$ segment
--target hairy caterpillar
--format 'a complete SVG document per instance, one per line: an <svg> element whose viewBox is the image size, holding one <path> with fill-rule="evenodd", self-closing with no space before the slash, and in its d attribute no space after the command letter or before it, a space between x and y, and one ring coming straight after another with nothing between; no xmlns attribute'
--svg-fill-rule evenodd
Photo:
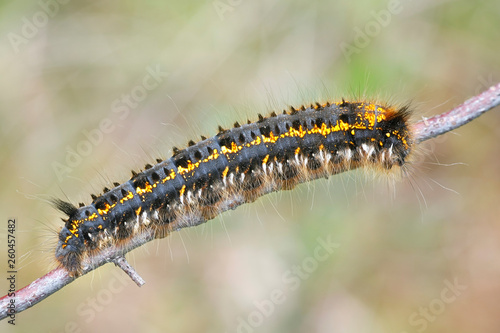
<svg viewBox="0 0 500 333"><path fill-rule="evenodd" d="M413 139L409 124L410 111L408 107L397 108L366 102L349 102L343 100L335 103L315 104L297 109L293 108L278 115L274 112L268 117L259 116L259 120L242 125L235 123L234 128L227 130L220 128L218 134L210 138L203 137L199 142L190 141L186 149L180 150L174 147L172 158L163 161L158 159L156 165L147 165L141 173L132 172L132 179L122 184L116 183L112 190L105 188L101 196L92 195L92 204L78 207L64 201L56 200L56 206L68 216L60 233L56 253L56 260L73 276L81 274L85 262L99 251L114 246L125 249L134 242L134 238L146 234L161 238L178 229L203 223L225 211L255 200L263 195L274 191L291 189L300 183L361 167L373 167L387 169L404 166L412 149Z"/></svg>

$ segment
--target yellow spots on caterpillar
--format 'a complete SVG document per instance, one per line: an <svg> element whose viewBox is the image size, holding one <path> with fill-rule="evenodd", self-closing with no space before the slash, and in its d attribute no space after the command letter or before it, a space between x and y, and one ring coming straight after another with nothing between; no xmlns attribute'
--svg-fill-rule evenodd
<svg viewBox="0 0 500 333"><path fill-rule="evenodd" d="M176 175L175 171L172 169L171 169L169 174L170 175L160 181L163 183L164 183L170 180L175 179Z"/></svg>
<svg viewBox="0 0 500 333"><path fill-rule="evenodd" d="M364 116L364 117L368 122L370 127L373 128L375 125L375 121L376 117L374 113L366 113Z"/></svg>
<svg viewBox="0 0 500 333"><path fill-rule="evenodd" d="M187 161L187 165L186 167L178 166L178 173L182 175L191 171L195 169L197 167L189 160Z"/></svg>
<svg viewBox="0 0 500 333"><path fill-rule="evenodd" d="M356 115L362 118L363 119L367 120L369 125L369 129L375 127L375 124L383 121L387 119L387 115L389 111L381 107L377 107L376 105L370 104L369 106L365 106L365 110L370 112L359 113Z"/></svg>
<svg viewBox="0 0 500 333"><path fill-rule="evenodd" d="M273 132L271 130L269 138L272 143L273 141L273 143L277 141L280 137L281 136L275 136Z"/></svg>
<svg viewBox="0 0 500 333"><path fill-rule="evenodd" d="M128 200L132 199L134 196L134 194L130 191L128 191L126 195L127 196L125 196L121 199L118 201L122 204Z"/></svg>
<svg viewBox="0 0 500 333"><path fill-rule="evenodd" d="M179 175L184 175L188 173L197 169L202 163L206 163L212 160L217 160L220 156L217 150L218 149L214 149L212 153L204 159L201 160L194 163L190 160L187 160L187 166L185 167L179 166L177 167ZM175 178L175 173L172 169L170 175L170 176L161 181L164 183L169 180ZM233 141L232 149L236 149L236 151L238 151L242 149L238 147L237 147L235 143ZM223 152L225 148L227 147L222 147L221 149Z"/></svg>
<svg viewBox="0 0 500 333"><path fill-rule="evenodd" d="M115 206L115 205L112 206L107 203L105 203L105 208L103 209L97 209L99 215L103 215L108 213L111 208Z"/></svg>
<svg viewBox="0 0 500 333"><path fill-rule="evenodd" d="M152 185L148 182L146 182L144 188L138 187L136 189L137 194L142 195L145 193L149 192L150 194L152 191Z"/></svg>
<svg viewBox="0 0 500 333"><path fill-rule="evenodd" d="M213 153L208 157L207 156L207 161L210 160L214 160L218 159L220 155L219 154L217 149L214 149Z"/></svg>
<svg viewBox="0 0 500 333"><path fill-rule="evenodd" d="M243 147L244 146L239 146L234 142L231 143L231 148L227 148L226 146L222 146L221 148L221 152L224 154L230 154L239 152Z"/></svg>
<svg viewBox="0 0 500 333"><path fill-rule="evenodd" d="M222 173L222 177L225 178L226 178L227 175L229 170L229 166L226 166L226 167Z"/></svg>
<svg viewBox="0 0 500 333"><path fill-rule="evenodd" d="M69 227L68 230L71 234L73 234L66 237L65 242L66 244L68 240L72 238L72 235L75 235L73 236L78 237L78 228L79 228L81 224L83 224L88 221L94 221L99 216L95 213L92 214L85 219L73 220L71 223L70 229Z"/></svg>
<svg viewBox="0 0 500 333"><path fill-rule="evenodd" d="M296 137L298 137L303 138L307 133L308 132L304 131L302 125L300 125L298 130L293 128L294 127L290 128L289 132L285 134L285 135L289 133L289 136Z"/></svg>
<svg viewBox="0 0 500 333"><path fill-rule="evenodd" d="M364 107L364 110L367 111L372 111L372 112L377 110L377 105L376 105L372 103L362 103L357 107L360 108L360 109Z"/></svg>
<svg viewBox="0 0 500 333"><path fill-rule="evenodd" d="M349 128L350 127L349 124L341 120L338 120L337 123L332 129L333 132L343 131L347 131Z"/></svg>

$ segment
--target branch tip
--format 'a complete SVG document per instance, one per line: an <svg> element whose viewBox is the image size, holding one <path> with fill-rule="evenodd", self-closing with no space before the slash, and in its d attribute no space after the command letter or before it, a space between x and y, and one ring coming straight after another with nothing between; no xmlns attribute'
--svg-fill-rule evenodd
<svg viewBox="0 0 500 333"><path fill-rule="evenodd" d="M124 256L115 257L112 261L115 265L121 268L135 283L140 287L145 284L145 280L137 273L133 267L129 264Z"/></svg>

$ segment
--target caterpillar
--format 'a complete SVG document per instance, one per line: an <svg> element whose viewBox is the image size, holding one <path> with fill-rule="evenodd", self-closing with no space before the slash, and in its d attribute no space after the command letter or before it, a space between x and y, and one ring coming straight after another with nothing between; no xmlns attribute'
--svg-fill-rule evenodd
<svg viewBox="0 0 500 333"><path fill-rule="evenodd" d="M267 118L259 114L257 121L240 125L237 121L231 129L219 128L218 134L210 138L202 137L200 142L189 141L186 149L173 148L173 156L169 159L156 161L156 165L147 164L142 172L132 172L131 179L121 184L115 183L112 189L104 188L102 195L92 195L92 202L88 206L80 202L79 207L61 200L55 200L55 206L67 216L59 235L55 254L57 262L73 276L81 275L85 264L92 256L106 248L114 246L125 249L133 244L135 238L147 234L155 238L163 238L173 231L186 227L195 226L212 219L223 212L253 201L269 192L293 189L297 184L361 167L389 169L395 167L404 168L409 159L414 141L409 123L412 110L407 106L395 107L370 102L356 101L350 102L343 99L338 102L313 104L296 109L292 107L279 114L272 112Z"/></svg>

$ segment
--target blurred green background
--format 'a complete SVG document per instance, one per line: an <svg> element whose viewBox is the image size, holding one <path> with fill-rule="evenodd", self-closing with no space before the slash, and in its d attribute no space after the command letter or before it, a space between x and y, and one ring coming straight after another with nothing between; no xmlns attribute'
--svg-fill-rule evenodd
<svg viewBox="0 0 500 333"><path fill-rule="evenodd" d="M62 216L45 201L52 196L90 203L90 193L97 193L113 181L127 181L131 169L138 170L158 157L170 157L172 145L182 146L201 135L212 136L219 124L224 126L291 105L360 96L400 103L412 101L417 118L443 113L500 80L500 3L496 1L361 1L254 1L232 0L210 1L108 1L59 3L52 0L0 3L0 60L1 198L1 243L3 248L8 217L18 218L18 287L25 286L54 267L53 252ZM1 321L1 331L86 332L90 331L153 332L499 332L500 306L500 204L500 117L498 108L460 129L422 145L410 177L398 181L355 172L299 186L295 191L272 194L198 227L182 231L133 251L126 257L148 283L139 289L111 264L81 278L33 308L18 315L15 328ZM68 153L79 148L87 154L59 176L53 167L65 164ZM333 241L339 246L322 262L314 255L320 239ZM89 146L85 135L99 128L104 119L108 119L108 129ZM0 249L0 272L6 272L6 248ZM298 278L292 270L297 266L310 271ZM1 295L7 290L6 280L0 277ZM146 77L156 70L159 84ZM279 302L269 303L280 293Z"/></svg>

